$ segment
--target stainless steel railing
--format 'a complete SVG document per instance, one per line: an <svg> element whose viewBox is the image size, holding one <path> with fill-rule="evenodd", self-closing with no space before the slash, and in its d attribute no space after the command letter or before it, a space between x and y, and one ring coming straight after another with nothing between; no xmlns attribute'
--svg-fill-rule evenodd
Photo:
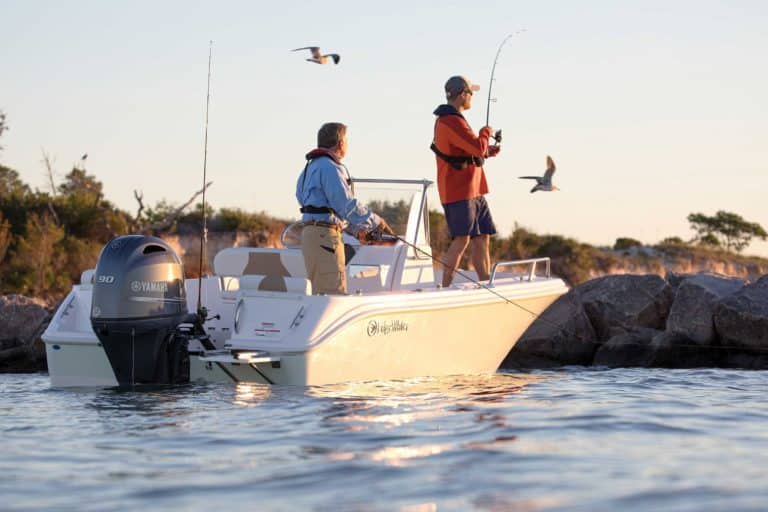
<svg viewBox="0 0 768 512"><path fill-rule="evenodd" d="M493 265L488 285L489 287L493 285L499 267L527 265L528 267L525 273L520 276L521 280L526 280L531 281L536 275L536 270L537 264L542 263L546 264L545 271L545 277L548 278L551 276L551 265L550 258L546 257L544 258L538 258L528 259L497 262Z"/></svg>

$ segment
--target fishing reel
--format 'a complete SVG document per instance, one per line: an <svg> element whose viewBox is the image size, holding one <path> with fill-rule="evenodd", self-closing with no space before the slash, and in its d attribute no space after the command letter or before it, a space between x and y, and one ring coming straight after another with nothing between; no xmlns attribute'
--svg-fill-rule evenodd
<svg viewBox="0 0 768 512"><path fill-rule="evenodd" d="M502 141L502 131L503 130L499 129L492 135L492 138L497 142L495 143L500 144Z"/></svg>
<svg viewBox="0 0 768 512"><path fill-rule="evenodd" d="M396 235L385 233L383 230L375 229L365 234L364 240L366 244L373 245L394 245L400 239Z"/></svg>

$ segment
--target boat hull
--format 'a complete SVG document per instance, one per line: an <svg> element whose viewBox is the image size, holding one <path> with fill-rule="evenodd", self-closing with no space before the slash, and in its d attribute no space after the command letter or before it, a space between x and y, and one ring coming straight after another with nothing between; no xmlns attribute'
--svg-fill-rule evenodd
<svg viewBox="0 0 768 512"><path fill-rule="evenodd" d="M503 359L535 318L560 296L561 291L511 302L498 301L484 304L434 308L403 308L365 315L347 323L328 338L303 352L281 352L270 347L270 353L280 358L279 362L248 363L222 362L207 365L193 365L191 378L202 380L224 380L222 374L234 382L254 382L295 385L319 385L350 381L389 380L425 376L490 373L496 371Z"/></svg>

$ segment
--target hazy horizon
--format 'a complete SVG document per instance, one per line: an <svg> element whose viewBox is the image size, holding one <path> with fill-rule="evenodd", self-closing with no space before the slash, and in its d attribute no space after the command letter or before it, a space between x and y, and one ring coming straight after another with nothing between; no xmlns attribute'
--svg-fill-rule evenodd
<svg viewBox="0 0 768 512"><path fill-rule="evenodd" d="M762 65L768 41L768 5L758 2L650 2L629 6L607 2L486 2L478 6L460 2L364 4L326 1L322 10L303 1L274 4L224 2L210 8L180 2L115 4L81 0L66 3L0 0L6 35L0 102L10 128L1 139L0 163L16 169L31 186L46 189L40 150L54 156L59 181L86 152L86 169L104 183L105 196L126 210L136 211L133 189L143 190L145 204L185 201L201 184L208 40L214 40L208 156L209 200L214 207L227 206L297 218L293 189L306 152L313 148L317 129L326 120L349 124L350 152L345 162L355 177L435 178L435 159L429 149L434 119L431 111L443 101L442 85L450 75L465 74L482 86L466 116L475 131L484 125L489 75L497 45L508 34L524 27L528 31L508 42L497 65L490 124L505 131L502 154L485 166L491 191L488 200L502 236L508 236L516 223L540 233L556 233L597 245L612 245L617 237L632 237L650 245L670 236L693 237L686 218L689 213L728 210L768 227L763 195L768 188L768 97L768 72ZM548 153L558 165L556 180L561 192L529 194L530 184L517 176L542 173ZM339 66L311 64L289 49L313 44L342 55ZM768 242L753 242L744 253L768 256ZM440 208L434 193L431 208Z"/></svg>

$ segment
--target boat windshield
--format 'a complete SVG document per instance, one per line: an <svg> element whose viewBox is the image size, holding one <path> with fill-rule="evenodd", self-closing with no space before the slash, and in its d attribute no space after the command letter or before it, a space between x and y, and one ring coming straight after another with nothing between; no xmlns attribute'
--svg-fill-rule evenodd
<svg viewBox="0 0 768 512"><path fill-rule="evenodd" d="M418 246L429 245L429 225L426 192L431 183L425 180L353 179L355 195L361 203L367 205L370 209L384 218L397 235Z"/></svg>

